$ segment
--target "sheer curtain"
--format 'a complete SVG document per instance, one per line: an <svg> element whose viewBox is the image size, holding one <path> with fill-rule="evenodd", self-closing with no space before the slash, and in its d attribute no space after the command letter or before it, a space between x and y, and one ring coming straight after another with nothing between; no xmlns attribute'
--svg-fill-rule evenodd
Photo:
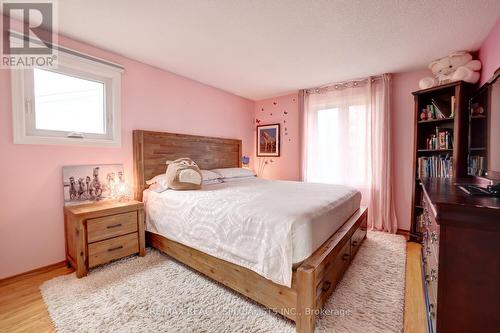
<svg viewBox="0 0 500 333"><path fill-rule="evenodd" d="M341 83L319 88L300 91L299 99L301 107L302 177L303 181L350 185L360 190L362 194L362 205L368 206L369 212L368 224L370 228L395 233L398 227L395 214L391 176L390 121L390 92L391 78L389 74Z"/></svg>

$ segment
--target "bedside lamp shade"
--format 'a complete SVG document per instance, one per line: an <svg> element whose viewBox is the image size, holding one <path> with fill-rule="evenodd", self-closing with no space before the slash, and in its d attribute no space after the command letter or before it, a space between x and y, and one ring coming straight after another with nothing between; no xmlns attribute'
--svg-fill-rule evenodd
<svg viewBox="0 0 500 333"><path fill-rule="evenodd" d="M132 193L131 188L129 184L125 182L119 182L114 186L112 191L113 193L112 197L120 201L126 201L131 199L132 197Z"/></svg>

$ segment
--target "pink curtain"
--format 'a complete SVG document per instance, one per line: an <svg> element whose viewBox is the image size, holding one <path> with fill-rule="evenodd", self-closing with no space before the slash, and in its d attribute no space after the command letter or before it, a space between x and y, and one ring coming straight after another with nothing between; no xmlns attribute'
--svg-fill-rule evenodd
<svg viewBox="0 0 500 333"><path fill-rule="evenodd" d="M303 90L299 94L301 121L301 173L303 181L350 185L362 192L362 205L369 207L369 225L370 229L383 230L393 233L397 232L397 222L395 214L391 173L392 158L391 154L390 119L390 105L391 75L385 75L330 85L313 89Z"/></svg>

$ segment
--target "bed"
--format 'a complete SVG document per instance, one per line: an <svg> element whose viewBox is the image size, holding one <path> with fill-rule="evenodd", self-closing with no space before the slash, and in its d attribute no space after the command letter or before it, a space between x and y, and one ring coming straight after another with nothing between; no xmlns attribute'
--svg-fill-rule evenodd
<svg viewBox="0 0 500 333"><path fill-rule="evenodd" d="M241 167L241 141L237 140L148 131L135 130L133 134L134 152L134 172L136 183L135 195L137 200L145 200L146 222L146 243L202 273L296 322L298 332L313 332L317 310L321 309L339 281L366 235L367 208L359 207L359 193L348 188L318 184L253 179L207 186L198 191L167 191L159 194L148 190L145 181L165 171L165 161L181 157L191 157L203 169ZM244 230L237 230L244 225L253 226Z"/></svg>

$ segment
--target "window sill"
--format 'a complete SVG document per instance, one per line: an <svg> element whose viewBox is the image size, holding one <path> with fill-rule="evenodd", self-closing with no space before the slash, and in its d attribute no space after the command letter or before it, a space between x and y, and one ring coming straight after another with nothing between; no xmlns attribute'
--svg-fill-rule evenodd
<svg viewBox="0 0 500 333"><path fill-rule="evenodd" d="M52 145L75 146L99 147L106 148L121 148L121 138L116 138L113 140L98 139L80 138L56 137L30 136L24 135L18 137L14 137L13 144L21 144L44 145Z"/></svg>

